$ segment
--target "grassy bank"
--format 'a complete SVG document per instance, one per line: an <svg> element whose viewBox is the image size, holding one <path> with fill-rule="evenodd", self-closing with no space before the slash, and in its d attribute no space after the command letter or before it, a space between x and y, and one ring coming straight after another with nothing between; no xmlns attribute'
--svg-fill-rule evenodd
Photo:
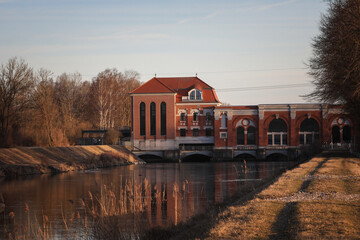
<svg viewBox="0 0 360 240"><path fill-rule="evenodd" d="M219 239L360 239L360 159L348 157L342 153L327 152L320 155L292 170L286 172L271 185L259 193L251 200L245 203L239 202L230 206L217 215L212 227L200 237L208 240Z"/></svg>
<svg viewBox="0 0 360 240"><path fill-rule="evenodd" d="M83 146L61 147L35 147L27 148L23 147L13 148L8 148L0 149L0 176L12 176L49 173L74 171L95 168L117 166L122 165L142 163L143 161L138 158L125 148L121 146L113 145L115 146L101 145L99 146Z"/></svg>

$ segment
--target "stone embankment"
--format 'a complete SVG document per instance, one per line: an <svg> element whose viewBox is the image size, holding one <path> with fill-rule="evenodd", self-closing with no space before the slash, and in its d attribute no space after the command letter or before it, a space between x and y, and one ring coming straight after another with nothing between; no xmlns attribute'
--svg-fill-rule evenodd
<svg viewBox="0 0 360 240"><path fill-rule="evenodd" d="M360 239L360 158L347 157L345 153L328 152L320 155L292 170L287 171L272 184L260 192L251 201L236 203L228 207L218 215L212 226L204 238L209 240L218 239Z"/></svg>
<svg viewBox="0 0 360 240"><path fill-rule="evenodd" d="M98 146L82 146L60 147L21 147L0 149L0 176L13 176L37 174L50 173L64 172L89 169L126 165L132 164L145 163L144 162L122 146L116 146L100 145Z"/></svg>

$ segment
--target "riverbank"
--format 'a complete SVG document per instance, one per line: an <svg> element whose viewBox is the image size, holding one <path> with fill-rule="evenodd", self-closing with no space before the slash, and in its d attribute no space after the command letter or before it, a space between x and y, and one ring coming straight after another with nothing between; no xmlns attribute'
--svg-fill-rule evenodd
<svg viewBox="0 0 360 240"><path fill-rule="evenodd" d="M326 152L293 169L286 172L271 185L257 194L252 200L245 202L241 201L233 204L217 215L211 227L199 238L208 240L221 239L360 239L360 159L344 156L344 153Z"/></svg>
<svg viewBox="0 0 360 240"><path fill-rule="evenodd" d="M116 145L98 145L96 146L82 146L60 147L26 147L6 148L0 149L0 177L6 177L37 174L52 173L65 172L81 170L125 165L143 163L144 162L124 147Z"/></svg>

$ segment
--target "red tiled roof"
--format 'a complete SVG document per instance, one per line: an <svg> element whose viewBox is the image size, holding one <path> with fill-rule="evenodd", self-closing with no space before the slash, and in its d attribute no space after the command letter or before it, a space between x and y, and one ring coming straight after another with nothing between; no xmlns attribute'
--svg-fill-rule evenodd
<svg viewBox="0 0 360 240"><path fill-rule="evenodd" d="M157 79L156 78L152 78L152 79L143 84L131 92L131 94L148 93L176 93Z"/></svg>
<svg viewBox="0 0 360 240"><path fill-rule="evenodd" d="M182 96L187 96L189 91L196 88L202 91L203 95L203 102L220 102L218 99L214 89L200 79L196 77L175 77L171 78L153 78L130 93L134 94L145 93L177 93L177 102L181 102Z"/></svg>

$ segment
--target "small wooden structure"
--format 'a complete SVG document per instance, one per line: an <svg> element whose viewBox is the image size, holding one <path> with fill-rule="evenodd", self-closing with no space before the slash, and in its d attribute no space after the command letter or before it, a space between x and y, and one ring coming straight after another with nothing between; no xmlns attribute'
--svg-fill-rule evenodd
<svg viewBox="0 0 360 240"><path fill-rule="evenodd" d="M82 136L80 140L80 145L102 145L104 144L104 140L105 134L107 131L108 130L82 130Z"/></svg>

